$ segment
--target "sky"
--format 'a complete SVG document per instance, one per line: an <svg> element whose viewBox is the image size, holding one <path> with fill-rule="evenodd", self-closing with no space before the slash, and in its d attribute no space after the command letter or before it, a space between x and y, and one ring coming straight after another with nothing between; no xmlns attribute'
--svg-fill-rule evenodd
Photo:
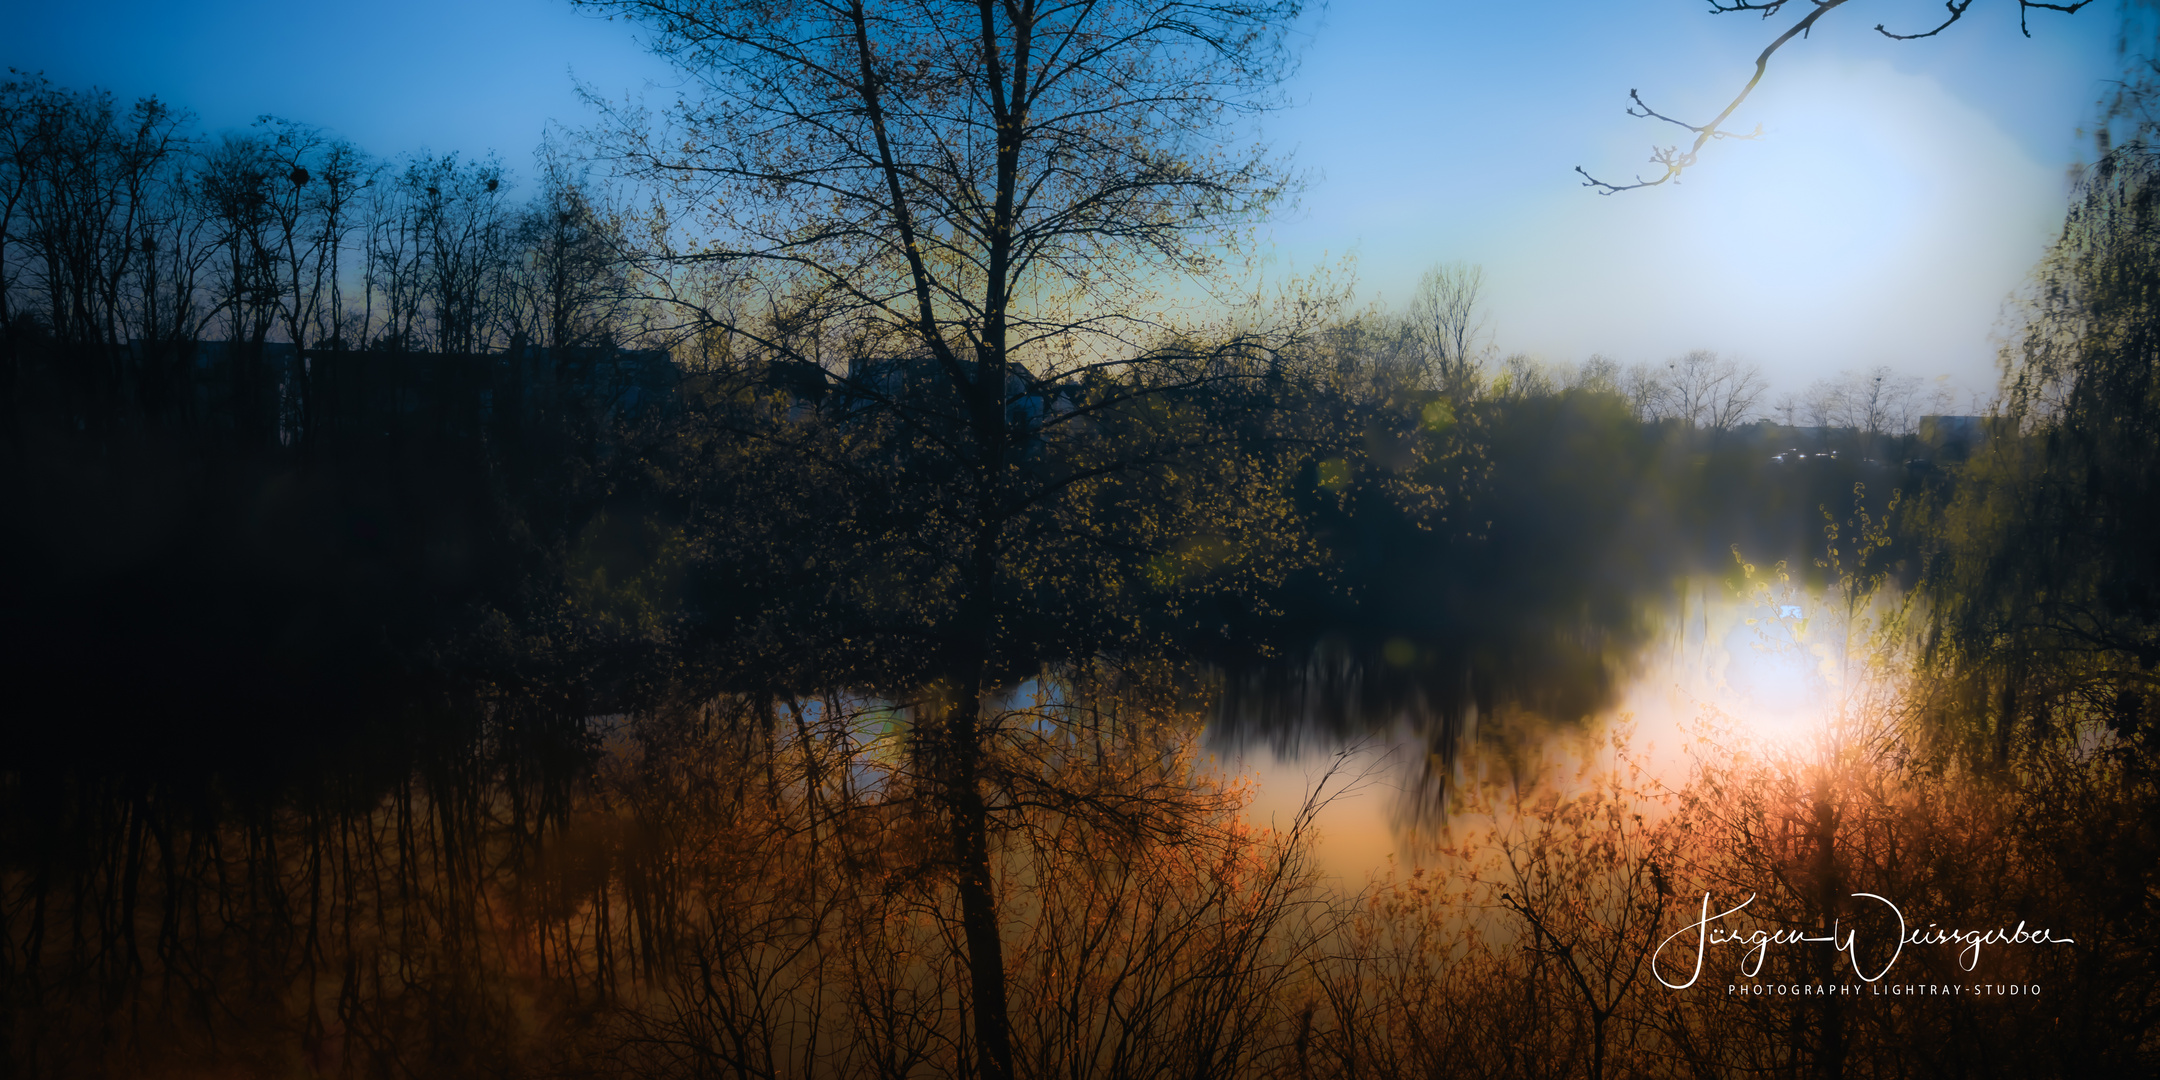
<svg viewBox="0 0 2160 1080"><path fill-rule="evenodd" d="M1299 106L1277 118L1278 138L1323 175L1308 189L1300 215L1278 223L1273 235L1286 265L1351 253L1367 290L1400 302L1425 266L1458 259L1484 267L1489 286L1494 347L1570 364L1598 352L1626 363L1655 361L1701 347L1759 362L1780 390L1880 363L1945 385L1961 403L1995 385L1997 319L2061 223L2070 169L2088 144L2076 133L2115 67L2116 11L2096 6L2070 18L2035 12L2030 40L2019 34L2014 2L1983 3L1937 39L1892 43L1873 32L1875 24L1922 25L1941 5L1858 1L1826 16L1811 39L1788 43L1737 117L1739 130L1766 129L1761 140L1713 145L1680 185L1600 197L1581 186L1574 165L1615 181L1646 171L1649 148L1685 131L1623 114L1630 88L1663 113L1702 123L1744 85L1756 54L1787 25L1678 0L1621 3L1334 5L1318 23L1299 75Z"/></svg>
<svg viewBox="0 0 2160 1080"><path fill-rule="evenodd" d="M1453 0L1344 0L1310 10L1299 26L1303 61L1264 134L1308 176L1302 197L1262 234L1272 274L1350 263L1365 301L1400 304L1426 266L1459 260L1485 268L1492 347L1569 365L1597 352L1626 363L1656 361L1701 347L1760 363L1779 390L1883 363L1969 398L1994 385L1999 317L2060 223L2072 168L2087 154L2079 129L2115 68L2116 10L2099 3L2074 17L2036 11L2024 38L2012 0L1982 0L1961 23L1929 41L1887 42L1872 26L1924 27L1943 10L1934 0L1856 0L1826 17L1812 38L1787 45L1736 120L1764 137L1714 146L1681 185L1601 197L1580 186L1574 165L1612 179L1647 169L1648 148L1684 132L1622 114L1631 87L1669 116L1707 118L1745 82L1755 54L1789 22L1711 13L1697 0L1552 0L1539 4ZM366 6L248 2L37 4L16 0L0 64L129 98L151 94L195 112L209 131L239 129L263 113L319 125L384 156L420 149L500 158L525 173L543 128L591 122L577 85L609 98L670 99L681 80L639 45L634 27L589 16L558 0L384 0Z"/></svg>

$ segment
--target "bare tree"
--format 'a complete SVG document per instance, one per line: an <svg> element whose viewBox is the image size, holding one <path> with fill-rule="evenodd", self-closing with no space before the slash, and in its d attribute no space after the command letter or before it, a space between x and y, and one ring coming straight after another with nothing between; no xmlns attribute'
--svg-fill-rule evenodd
<svg viewBox="0 0 2160 1080"><path fill-rule="evenodd" d="M1565 376L1562 387L1567 390L1596 394L1623 395L1625 374L1617 362L1600 354L1593 354Z"/></svg>
<svg viewBox="0 0 2160 1080"><path fill-rule="evenodd" d="M1695 350L1659 366L1639 364L1631 366L1619 380L1619 389L1644 422L1669 420L1718 435L1748 420L1766 388L1760 366L1725 358L1710 350Z"/></svg>
<svg viewBox="0 0 2160 1080"><path fill-rule="evenodd" d="M35 134L33 106L37 85L12 79L0 87L0 348L6 349L6 389L12 391L16 380L18 305L13 289L21 274L16 249L9 246L18 228L18 218L27 208L27 197L34 176L23 164L28 161Z"/></svg>
<svg viewBox="0 0 2160 1080"><path fill-rule="evenodd" d="M502 168L493 159L463 163L453 154L437 158L421 158L410 165L401 179L416 212L415 225L425 252L424 275L433 317L434 348L445 353L476 353L491 347L498 340L499 294L508 262L511 223Z"/></svg>
<svg viewBox="0 0 2160 1080"><path fill-rule="evenodd" d="M402 353L415 347L424 295L422 228L410 199L409 185L398 182L375 183L363 201L362 305L358 332L364 348Z"/></svg>
<svg viewBox="0 0 2160 1080"><path fill-rule="evenodd" d="M0 122L8 152L0 164L0 201L0 316L13 343L25 315L41 322L54 339L81 358L71 377L106 397L117 394L124 378L132 298L129 294L144 260L144 222L189 143L181 132L187 117L154 98L143 98L123 111L104 91L72 92L34 76L0 83Z"/></svg>
<svg viewBox="0 0 2160 1080"><path fill-rule="evenodd" d="M512 280L515 334L552 349L612 343L629 305L630 287L622 263L625 240L620 215L597 203L586 179L552 146L544 145L539 153L541 191L519 215L513 232L518 254Z"/></svg>
<svg viewBox="0 0 2160 1080"><path fill-rule="evenodd" d="M1766 388L1759 366L1725 358L1709 350L1695 350L1667 363L1668 408L1670 416L1696 428L1720 434L1746 421Z"/></svg>
<svg viewBox="0 0 2160 1080"><path fill-rule="evenodd" d="M146 411L152 415L184 414L191 404L183 389L194 343L200 340L212 314L204 298L216 252L213 223L198 195L201 163L197 154L176 155L147 199L139 224L141 254L138 265L134 319L140 343L137 390Z"/></svg>
<svg viewBox="0 0 2160 1080"><path fill-rule="evenodd" d="M1820 380L1812 384L1802 405L1811 421L1818 427L1852 429L1860 437L1864 452L1874 453L1884 436L1902 436L1916 429L1920 415L1930 407L1940 408L1944 395L1925 396L1920 378L1900 375L1886 365L1863 371L1843 371L1836 379Z"/></svg>
<svg viewBox="0 0 2160 1080"><path fill-rule="evenodd" d="M751 270L783 319L748 320L717 304L705 308L719 330L764 349L806 395L826 386L888 412L946 479L911 527L933 589L951 613L918 623L937 643L916 746L946 824L981 1077L1000 1080L1014 1075L1004 953L989 853L992 805L985 775L1003 652L1030 619L1012 606L1028 584L1012 575L1015 558L1065 529L1054 515L1100 478L1165 462L1176 452L1153 434L1116 447L1094 442L1088 425L1140 395L1188 392L1243 368L1251 353L1195 345L1156 314L1158 274L1210 274L1227 235L1257 220L1286 182L1265 149L1225 137L1275 98L1298 0L1063 5L986 0L959 10L906 0L839 0L779 6L743 0L599 0L594 4L647 26L653 46L699 84L660 130L620 112L611 141L623 167L676 198L706 229L686 261ZM846 371L828 365L825 342L855 342ZM1055 388L1092 378L1101 389L1074 402Z"/></svg>
<svg viewBox="0 0 2160 1080"><path fill-rule="evenodd" d="M501 345L512 317L508 293L514 226L505 174L493 157L465 163L455 153L438 157L424 153L408 158L401 169L376 189L364 208L366 301L362 321L374 328L370 347L401 351L430 349L450 353L475 353ZM374 310L379 299L384 309L378 323Z"/></svg>
<svg viewBox="0 0 2160 1080"><path fill-rule="evenodd" d="M310 126L266 116L257 122L265 165L262 193L271 223L270 254L277 265L282 327L289 342L301 352L336 333L342 306L342 254L350 236L359 229L358 198L362 189L372 181L375 169L359 148Z"/></svg>
<svg viewBox="0 0 2160 1080"><path fill-rule="evenodd" d="M275 216L271 209L271 190L275 165L262 139L246 136L227 136L205 154L197 189L219 253L215 263L213 317L223 321L226 341L251 356L258 352L282 314L283 285L278 265Z"/></svg>
<svg viewBox="0 0 2160 1080"><path fill-rule="evenodd" d="M1647 423L1669 418L1671 393L1666 372L1645 364L1638 363L1630 366L1619 379L1620 392L1628 401L1638 420Z"/></svg>
<svg viewBox="0 0 2160 1080"><path fill-rule="evenodd" d="M1430 267L1421 277L1406 314L1412 337L1422 352L1434 387L1459 398L1471 395L1476 389L1479 341L1487 332L1485 316L1480 307L1485 285L1482 267L1458 262Z"/></svg>

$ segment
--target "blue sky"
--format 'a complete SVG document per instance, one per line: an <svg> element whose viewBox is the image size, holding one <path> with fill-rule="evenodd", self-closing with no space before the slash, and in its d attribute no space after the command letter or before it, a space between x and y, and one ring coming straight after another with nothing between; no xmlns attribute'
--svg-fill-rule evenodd
<svg viewBox="0 0 2160 1080"><path fill-rule="evenodd" d="M2024 38L2011 0L1982 0L1960 25L1929 41L1889 43L1872 26L1921 27L1943 10L1932 0L1855 0L1783 51L1739 119L1767 128L1763 141L1719 145L1681 186L1600 198L1579 187L1572 166L1618 176L1636 171L1663 130L1621 114L1630 87L1681 118L1707 117L1744 82L1754 55L1782 26L1745 15L1711 15L1694 0L1515 3L1339 1L1306 17L1304 62L1289 89L1295 106L1269 119L1267 134L1313 176L1300 204L1268 232L1276 273L1352 258L1364 297L1398 301L1427 264L1464 259L1487 268L1495 346L1571 363L1595 351L1630 362L1706 347L1759 361L1789 390L1837 370L1886 363L1970 394L1993 384L1996 317L2060 221L2069 170L2087 146L2076 133L2115 67L2116 10L2098 4L2071 18L2037 11ZM241 127L263 112L323 125L384 156L414 149L498 155L521 172L545 124L587 122L572 76L609 96L672 97L673 75L637 45L634 30L543 0L393 0L363 6L253 2L191 5L129 3L19 5L0 62L72 86L102 85L127 98L151 92L195 111L210 130Z"/></svg>

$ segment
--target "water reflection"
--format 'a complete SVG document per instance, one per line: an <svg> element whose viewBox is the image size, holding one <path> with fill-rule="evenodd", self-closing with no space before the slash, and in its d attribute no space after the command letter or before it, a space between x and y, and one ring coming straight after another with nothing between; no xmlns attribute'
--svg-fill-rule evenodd
<svg viewBox="0 0 2160 1080"><path fill-rule="evenodd" d="M1326 872L1352 886L1413 856L1423 842L1448 828L1451 797L1467 781L1492 779L1527 788L1571 773L1578 755L1623 722L1653 779L1677 788L1687 778L1689 748L1709 715L1736 719L1750 738L1772 745L1797 745L1832 711L1856 647L1839 615L1797 587L1696 575L1642 605L1626 625L1589 633L1577 622L1542 635L1514 633L1505 644L1461 640L1418 648L1416 663L1401 663L1402 651L1357 650L1338 639L1316 648L1305 664L1227 674L1222 703L1207 732L1207 743L1224 768L1250 776L1260 788L1250 811L1255 820L1285 819L1323 780L1334 800L1322 816Z"/></svg>

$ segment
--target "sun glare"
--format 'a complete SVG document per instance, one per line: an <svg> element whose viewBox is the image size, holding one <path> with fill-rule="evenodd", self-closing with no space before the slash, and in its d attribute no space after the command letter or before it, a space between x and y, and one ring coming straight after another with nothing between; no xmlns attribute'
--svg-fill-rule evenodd
<svg viewBox="0 0 2160 1080"><path fill-rule="evenodd" d="M1635 362L1705 347L1743 352L1787 387L1878 362L1952 379L1966 392L1993 384L1993 349L1987 336L2001 305L2039 255L2057 220L2043 211L2060 192L2061 178L2026 155L1992 120L1954 99L1930 78L1896 73L1885 64L1796 64L1749 106L1765 125L1760 139L1717 144L1715 165L1687 174L1685 197L1583 198L1580 192L1555 192L1541 227L1530 237L1511 237L1485 260L1497 286L1496 323L1505 327L1506 347L1570 364L1595 351Z"/></svg>

